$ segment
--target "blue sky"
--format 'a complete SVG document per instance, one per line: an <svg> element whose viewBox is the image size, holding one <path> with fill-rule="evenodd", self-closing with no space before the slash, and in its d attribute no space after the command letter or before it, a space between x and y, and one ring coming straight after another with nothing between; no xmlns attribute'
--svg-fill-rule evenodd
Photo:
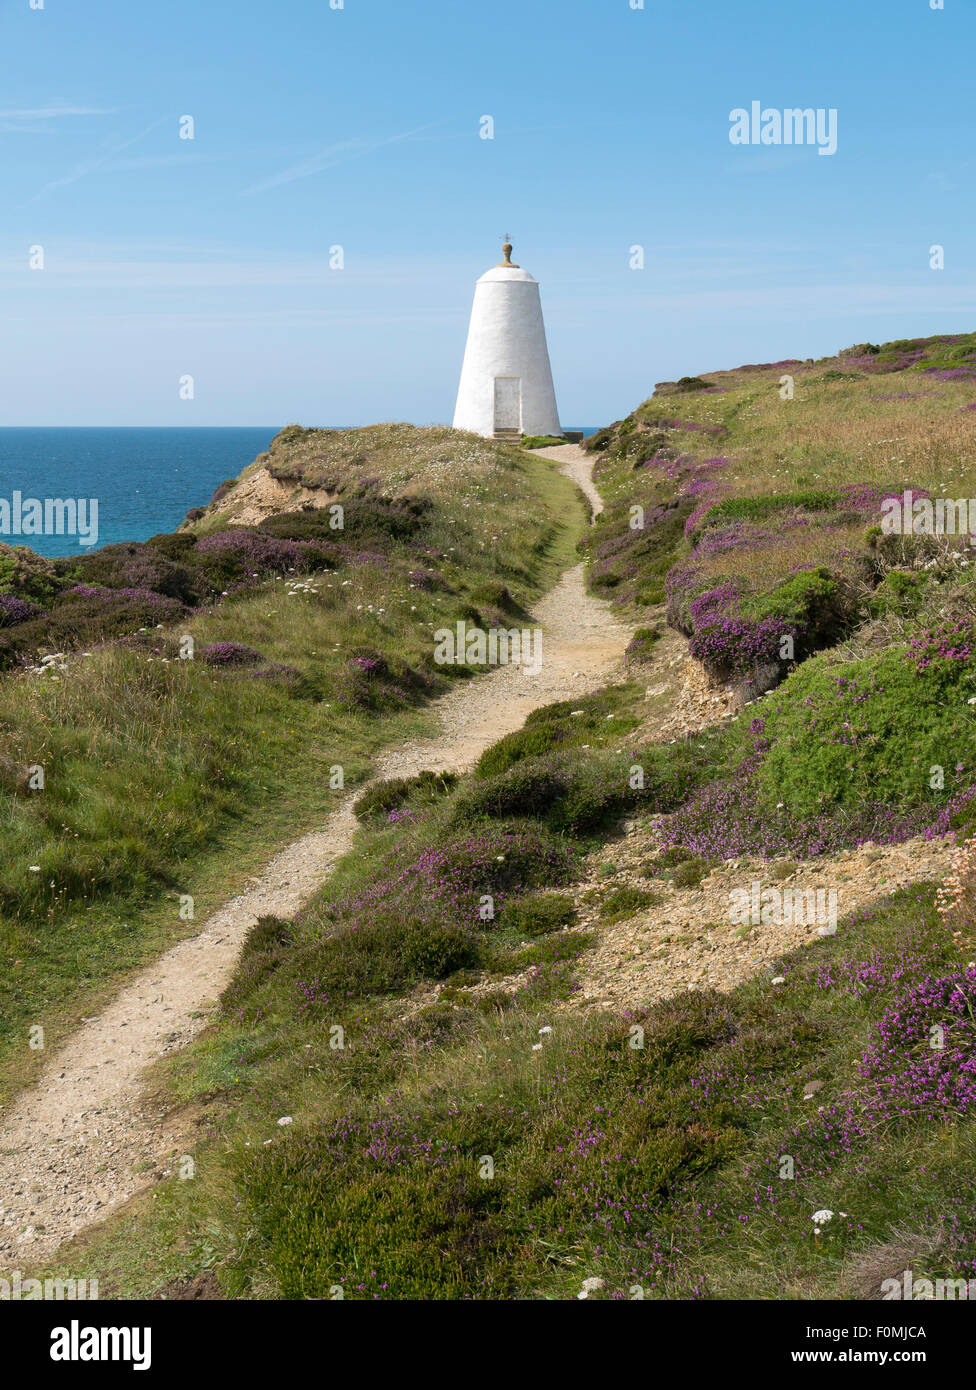
<svg viewBox="0 0 976 1390"><path fill-rule="evenodd" d="M973 66L976 7L968 0L831 0L787 6L776 0L643 0L533 0L486 6L451 0L348 0L336 11L324 0L43 0L0 0L0 152L4 188L0 234L0 424L358 424L378 420L451 421L474 279L498 259L502 233L512 233L516 259L540 280L562 422L595 425L626 414L662 379L755 361L823 355L853 342L976 328ZM814 147L732 146L728 113L756 100L765 108L837 108L838 152L825 158ZM930 245L945 246L945 270L929 269ZM342 245L345 269L329 269L329 247ZM645 269L629 268L631 246L644 246ZM181 116L193 116L195 139L179 139ZM43 246L44 269L29 269L30 247ZM494 118L494 140L478 138L482 116ZM179 399L182 376L194 377L194 400Z"/></svg>

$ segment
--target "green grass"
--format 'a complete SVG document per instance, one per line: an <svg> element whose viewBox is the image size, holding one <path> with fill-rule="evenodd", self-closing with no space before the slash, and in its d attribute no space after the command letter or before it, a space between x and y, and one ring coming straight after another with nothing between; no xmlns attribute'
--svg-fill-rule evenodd
<svg viewBox="0 0 976 1390"><path fill-rule="evenodd" d="M818 1133L818 1106L837 1106L855 1081L851 1069L884 1012L921 974L951 970L973 945L972 927L955 941L936 921L924 896L901 895L829 939L784 960L787 985L776 988L763 976L725 996L685 995L618 1020L605 1014L552 1016L531 989L488 1012L463 1002L429 1008L398 1022L369 999L353 1001L343 1013L346 1048L330 1049L326 1027L224 1028L180 1061L177 1069L211 1097L207 1112L220 1137L199 1149L194 1182L170 1181L56 1262L58 1271L99 1272L107 1294L132 1296L170 1279L216 1268L226 1295L328 1298L337 1285L347 1297L574 1298L584 1278L604 1278L604 1296L737 1298L860 1297L865 1278L885 1275L893 1241L915 1240L915 1274L952 1274L976 1257L971 1222L939 1218L964 1214L976 1199L976 1122L962 1115L929 1121L920 1113L838 1149ZM848 1214L815 1240L810 1215L823 1208ZM234 1092L234 1113L214 1107L212 1088ZM879 984L857 988L864 962L871 962ZM813 1102L802 1098L810 1080L823 1083ZM286 1134L275 1123L278 1112L295 1117Z"/></svg>
<svg viewBox="0 0 976 1390"><path fill-rule="evenodd" d="M547 461L436 430L436 461L428 431L388 427L384 447L362 464L394 487L409 473L411 494L429 501L429 562L441 574L441 587L422 588L409 579L415 552L388 546L388 565L349 562L337 570L268 582L156 636L155 645L103 646L72 657L65 670L43 677L6 675L0 685L0 1050L0 1073L11 1086L29 1075L38 1057L25 1047L29 1027L41 1023L53 1041L84 1007L164 943L187 930L178 901L201 881L206 901L234 892L241 876L214 868L220 855L253 841L260 858L328 813L344 792L334 785L339 766L347 789L362 781L377 748L415 736L427 727L422 698L446 686L432 659L432 629L449 620L471 590L481 588L518 606L531 604L571 559L584 514L573 486ZM210 643L235 642L261 652L266 675L175 659L176 638L191 634L198 653ZM391 673L376 698L342 702L348 658L362 652L380 654ZM494 488L512 506L491 505L490 536L480 512ZM27 769L43 767L44 789L30 790Z"/></svg>
<svg viewBox="0 0 976 1390"><path fill-rule="evenodd" d="M540 435L538 436L523 436L521 443L522 449L532 450L549 446L558 446L567 442L563 437L547 435Z"/></svg>
<svg viewBox="0 0 976 1390"><path fill-rule="evenodd" d="M963 1103L932 1103L920 1082L936 1022L963 1051L939 1058L941 1094L963 1093L976 988L961 968L975 954L976 922L940 920L927 887L876 900L830 936L781 960L730 992L693 991L623 1015L573 1007L580 957L594 942L575 927L574 882L622 814L667 813L710 785L740 790L752 716L670 745L648 745L639 731L644 691L631 683L537 711L452 785L391 785L363 801L357 847L295 924L260 923L226 997L227 1017L156 1073L161 1090L202 1122L195 1181L171 1179L57 1258L59 1273L100 1274L106 1296L138 1297L173 1279L214 1271L226 1296L312 1298L575 1298L584 1278L603 1278L602 1298L859 1298L908 1264L918 1277L970 1273L976 1262L976 1118ZM894 812L913 803L923 763L969 746L971 664L940 658L912 674L905 644L932 625L972 613L970 581L933 568L924 582L883 578L878 562L912 573L908 553L892 556L823 496L842 483L911 484L976 496L970 384L923 374L924 365L955 363L966 344L933 343L913 362L899 343L819 363L778 364L682 380L591 441L608 507L586 540L592 587L631 613L661 601L666 573L692 553L683 531L696 499L674 502L685 454L724 456L725 513L698 521L773 525L771 547L736 546L708 558L707 582L740 581L752 614L787 621L863 600L821 637L844 648L805 660L758 709L774 739L749 786L816 818L883 794ZM680 889L699 886L710 862L678 843L646 863L647 889L604 884L585 897L610 922L655 908L654 879L669 874ZM271 454L277 469L369 468L340 440L330 461L330 442L298 432ZM877 1088L862 1062L878 1039L906 1029ZM462 601L501 608L504 597L481 576ZM826 1207L837 1215L816 1237L811 1214ZM926 981L945 980L966 1017ZM768 870L777 882L796 866L782 856ZM779 396L783 372L795 376L795 399Z"/></svg>

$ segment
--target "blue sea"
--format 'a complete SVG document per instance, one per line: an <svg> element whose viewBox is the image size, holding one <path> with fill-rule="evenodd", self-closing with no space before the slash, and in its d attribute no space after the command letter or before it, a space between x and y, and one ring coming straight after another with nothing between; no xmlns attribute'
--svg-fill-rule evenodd
<svg viewBox="0 0 976 1390"><path fill-rule="evenodd" d="M0 525L5 501L13 507L13 494L18 490L23 498L98 499L97 546L123 541L144 540L156 533L175 530L191 507L206 505L220 482L233 477L266 450L280 426L262 428L204 427L143 428L139 427L0 427ZM25 545L48 557L84 552L75 535L9 535L0 530L0 542Z"/></svg>
<svg viewBox="0 0 976 1390"><path fill-rule="evenodd" d="M110 543L144 540L155 534L175 530L191 507L206 506L216 488L225 480L236 476L269 446L280 426L256 427L0 427L0 541L14 545L23 544L48 557L75 554ZM97 500L97 538L92 546L81 546L76 535L17 533L4 527L16 528L16 515L27 516L29 499L56 499ZM85 531L94 533L86 510ZM14 496L20 494L19 510Z"/></svg>

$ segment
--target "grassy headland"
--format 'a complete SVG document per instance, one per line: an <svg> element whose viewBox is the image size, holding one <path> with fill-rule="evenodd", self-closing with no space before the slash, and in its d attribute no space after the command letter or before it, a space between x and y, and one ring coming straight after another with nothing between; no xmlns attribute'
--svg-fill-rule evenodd
<svg viewBox="0 0 976 1390"><path fill-rule="evenodd" d="M343 432L285 429L250 472L304 478L296 507L270 514L256 525L231 525L219 498L193 525L142 544L114 545L72 560L46 562L24 550L3 550L0 636L9 668L0 681L0 1060L17 1079L40 1058L26 1047L28 1026L43 1021L50 1043L121 971L145 959L169 935L197 929L180 915L180 896L195 896L195 920L237 883L242 849L249 866L322 816L342 797L329 770L341 765L346 788L364 779L372 750L421 728L424 700L469 669L434 666L432 629L461 617L489 624L504 621L511 606L531 603L569 560L585 514L574 488L545 461L450 430L393 425ZM220 865L232 846L234 870Z"/></svg>
<svg viewBox="0 0 976 1390"><path fill-rule="evenodd" d="M168 1065L168 1088L203 1117L194 1181L170 1179L61 1257L60 1271L101 1275L105 1292L129 1297L181 1279L214 1279L226 1297L537 1298L600 1297L877 1298L882 1278L976 1274L976 966L976 872L961 858L959 885L919 885L845 917L837 933L783 957L779 969L724 992L701 989L625 1014L575 1008L577 963L592 941L576 922L585 857L630 819L657 827L644 891L609 879L600 893L603 921L654 910L654 878L694 884L710 859L790 853L814 859L832 847L972 826L976 684L974 588L966 538L887 538L878 530L883 497L906 490L976 497L976 336L857 348L823 363L775 363L671 384L593 441L606 511L585 543L594 590L649 620L632 645L635 680L536 713L462 778L423 779L374 789L359 803L360 841L316 900L293 923L266 919L254 927L224 1001L224 1020ZM665 618L684 632L710 673L740 683L744 713L690 741L655 742L640 676Z"/></svg>

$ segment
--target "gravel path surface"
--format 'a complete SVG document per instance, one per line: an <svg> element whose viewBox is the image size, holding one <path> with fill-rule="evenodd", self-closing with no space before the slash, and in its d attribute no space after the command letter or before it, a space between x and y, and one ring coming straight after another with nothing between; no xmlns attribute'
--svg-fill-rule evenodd
<svg viewBox="0 0 976 1390"><path fill-rule="evenodd" d="M773 980L781 976L781 956L820 939L820 918L813 910L815 899L799 895L822 890L822 907L828 907L833 892L839 919L916 881L943 881L948 871L952 837L931 841L916 839L896 845L867 845L810 861L768 861L746 857L716 866L697 888L678 888L669 881L645 878L641 872L658 848L651 827L632 822L625 838L594 855L587 881L580 885L579 896L598 887L605 892L626 885L652 891L657 900L651 907L613 925L602 924L595 907L581 902L579 927L597 932L597 944L579 959L579 991L564 1007L622 1010L643 1007L682 990L711 989L725 992L763 971ZM764 923L733 921L732 892L749 892L755 882L764 890L791 891L797 910ZM600 872L612 864L613 878Z"/></svg>
<svg viewBox="0 0 976 1390"><path fill-rule="evenodd" d="M214 1018L217 997L230 979L243 938L260 914L290 917L313 895L351 844L355 826L350 798L318 829L279 853L250 887L215 913L195 936L178 943L132 980L99 1016L86 1022L47 1064L37 1081L18 1096L0 1119L0 1269L45 1256L168 1172L193 1140L185 1134L186 1116L165 1113L144 1096L144 1069L156 1059L181 1049ZM543 661L537 676L502 666L447 693L434 706L443 724L440 734L387 751L377 759L377 777L410 776L423 769L461 771L471 766L483 749L521 725L532 708L584 693L614 677L632 631L585 591L582 565L569 570L538 604L533 618L543 630ZM600 503L590 478L592 463L576 445L545 450L580 485L598 511Z"/></svg>
<svg viewBox="0 0 976 1390"><path fill-rule="evenodd" d="M593 464L596 455L587 455L579 445L569 444L542 448L533 452L562 464L562 472L578 485L588 499L593 518L603 512L603 502L592 478Z"/></svg>

